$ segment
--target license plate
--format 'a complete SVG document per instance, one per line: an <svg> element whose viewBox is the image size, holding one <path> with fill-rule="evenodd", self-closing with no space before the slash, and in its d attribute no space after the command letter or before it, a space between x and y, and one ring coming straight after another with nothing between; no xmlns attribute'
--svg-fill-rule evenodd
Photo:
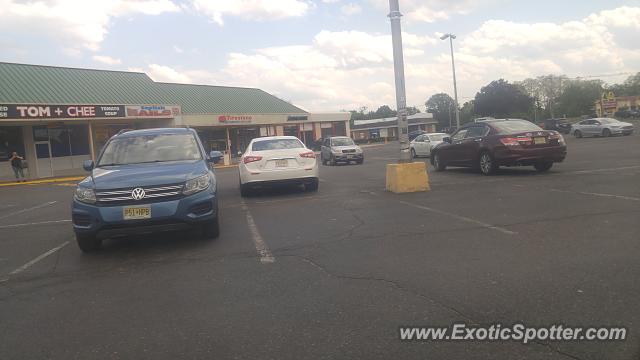
<svg viewBox="0 0 640 360"><path fill-rule="evenodd" d="M127 207L123 208L123 216L124 220L147 219L151 218L151 210L150 206L145 206L143 207Z"/></svg>
<svg viewBox="0 0 640 360"><path fill-rule="evenodd" d="M546 138L544 137L534 137L534 144L546 144Z"/></svg>
<svg viewBox="0 0 640 360"><path fill-rule="evenodd" d="M276 160L275 162L275 166L278 167L287 167L288 165L288 160Z"/></svg>

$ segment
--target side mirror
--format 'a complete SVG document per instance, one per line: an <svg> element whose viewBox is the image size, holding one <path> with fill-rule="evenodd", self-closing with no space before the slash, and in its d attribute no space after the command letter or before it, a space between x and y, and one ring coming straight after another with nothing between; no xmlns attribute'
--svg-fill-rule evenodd
<svg viewBox="0 0 640 360"><path fill-rule="evenodd" d="M443 142L449 143L450 145L451 141L451 137L444 137L443 140Z"/></svg>
<svg viewBox="0 0 640 360"><path fill-rule="evenodd" d="M94 168L94 164L93 160L84 160L83 163L83 169L89 172L93 170Z"/></svg>
<svg viewBox="0 0 640 360"><path fill-rule="evenodd" d="M210 161L214 163L215 164L219 163L222 158L223 158L223 154L219 151L211 151L209 155L210 159Z"/></svg>

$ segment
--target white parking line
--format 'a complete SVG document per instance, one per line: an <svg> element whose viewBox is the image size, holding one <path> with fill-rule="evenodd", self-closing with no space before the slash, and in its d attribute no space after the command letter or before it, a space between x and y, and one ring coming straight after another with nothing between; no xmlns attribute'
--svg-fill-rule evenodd
<svg viewBox="0 0 640 360"><path fill-rule="evenodd" d="M260 256L260 260L263 264L267 263L271 263L275 262L275 258L272 254L261 235L249 210L244 200L241 201L242 209L245 213L248 226L251 233L254 244L257 251Z"/></svg>
<svg viewBox="0 0 640 360"><path fill-rule="evenodd" d="M0 219L4 219L15 215L29 211L35 210L40 208L48 206L53 204L57 202L56 201L53 201L45 203L39 205L24 209L5 215L0 217Z"/></svg>
<svg viewBox="0 0 640 360"><path fill-rule="evenodd" d="M510 235L518 234L517 233L501 227L496 226L477 220L463 216L432 208L403 201L397 201L403 204L413 207L438 214L448 216L467 222L479 225L485 228L498 231Z"/></svg>
<svg viewBox="0 0 640 360"><path fill-rule="evenodd" d="M62 223L67 223L72 221L70 220L53 220L51 221L36 222L30 223L26 223L7 225L2 225L1 224L0 229L12 228L28 226L37 225L53 224Z"/></svg>
<svg viewBox="0 0 640 360"><path fill-rule="evenodd" d="M570 193L586 195L602 197L606 197L633 201L640 201L640 198L611 194L600 193L584 192L580 192L567 190L553 189L549 189L552 191L557 192Z"/></svg>
<svg viewBox="0 0 640 360"><path fill-rule="evenodd" d="M65 242L58 246L42 254L30 261L20 267L8 274L10 275L15 275L20 273L27 269L38 262L53 254L69 244L69 241L65 241Z"/></svg>
<svg viewBox="0 0 640 360"><path fill-rule="evenodd" d="M563 172L563 174L584 174L601 172L614 171L624 170L633 169L639 169L640 167L640 166L625 166L627 167L609 168L600 169L588 170L583 170L575 171Z"/></svg>

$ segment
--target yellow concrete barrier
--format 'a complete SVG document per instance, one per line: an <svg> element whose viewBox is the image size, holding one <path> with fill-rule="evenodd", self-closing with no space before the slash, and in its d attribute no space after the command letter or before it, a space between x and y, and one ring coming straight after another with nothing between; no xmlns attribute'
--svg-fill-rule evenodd
<svg viewBox="0 0 640 360"><path fill-rule="evenodd" d="M429 182L425 162L419 161L419 162L387 164L386 173L386 189L391 192L398 193L421 192L430 190Z"/></svg>

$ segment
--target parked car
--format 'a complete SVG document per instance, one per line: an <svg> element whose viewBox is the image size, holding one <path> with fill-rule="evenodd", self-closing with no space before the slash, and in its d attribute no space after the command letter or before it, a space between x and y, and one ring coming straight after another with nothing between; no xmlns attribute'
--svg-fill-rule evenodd
<svg viewBox="0 0 640 360"><path fill-rule="evenodd" d="M431 163L437 171L443 171L449 166L477 167L486 175L491 175L501 166L533 166L537 170L541 172L549 170L555 162L562 162L566 156L566 145L563 137L559 132L552 130L544 130L529 121L516 119L496 119L494 120L468 124L462 127L450 137L445 137L443 143L432 149Z"/></svg>
<svg viewBox="0 0 640 360"><path fill-rule="evenodd" d="M564 134L569 134L571 130L571 124L564 118L560 118L556 119L547 119L540 122L537 125L546 130L555 130L560 132Z"/></svg>
<svg viewBox="0 0 640 360"><path fill-rule="evenodd" d="M618 111L613 114L617 117L624 118L633 118L640 117L640 110L632 109L627 109L625 110Z"/></svg>
<svg viewBox="0 0 640 360"><path fill-rule="evenodd" d="M421 135L426 133L426 131L422 130L414 130L416 131L409 132L408 137L410 142L411 141L413 140L417 137Z"/></svg>
<svg viewBox="0 0 640 360"><path fill-rule="evenodd" d="M339 162L344 162L348 163L353 161L361 165L364 161L364 154L362 148L356 144L350 137L342 136L338 136L334 137L330 137L325 139L321 148L321 161L323 165L335 165Z"/></svg>
<svg viewBox="0 0 640 360"><path fill-rule="evenodd" d="M615 119L607 118L594 118L581 121L572 125L571 133L576 137L579 138L590 136L597 136L608 137L614 135L629 135L633 133L634 129L633 124L626 122L622 122Z"/></svg>
<svg viewBox="0 0 640 360"><path fill-rule="evenodd" d="M430 133L421 135L414 139L410 144L411 153L412 159L420 156L430 156L432 149L439 144L443 142L443 139L449 135L445 133Z"/></svg>
<svg viewBox="0 0 640 360"><path fill-rule="evenodd" d="M241 196L247 196L254 190L276 184L302 184L307 191L317 191L319 186L318 167L315 153L309 149L297 138L293 136L273 136L253 139L249 144L239 163L240 186Z"/></svg>
<svg viewBox="0 0 640 360"><path fill-rule="evenodd" d="M217 188L216 178L211 166L211 162L218 162L222 157L222 153L214 151L207 156L195 130L182 128L127 131L112 137L104 147L95 164L89 159L82 166L92 174L78 184L72 204L72 224L80 250L87 252L99 249L103 239L118 236L148 233L158 231L181 230L197 227L203 228L205 237L214 238L219 235Z"/></svg>

